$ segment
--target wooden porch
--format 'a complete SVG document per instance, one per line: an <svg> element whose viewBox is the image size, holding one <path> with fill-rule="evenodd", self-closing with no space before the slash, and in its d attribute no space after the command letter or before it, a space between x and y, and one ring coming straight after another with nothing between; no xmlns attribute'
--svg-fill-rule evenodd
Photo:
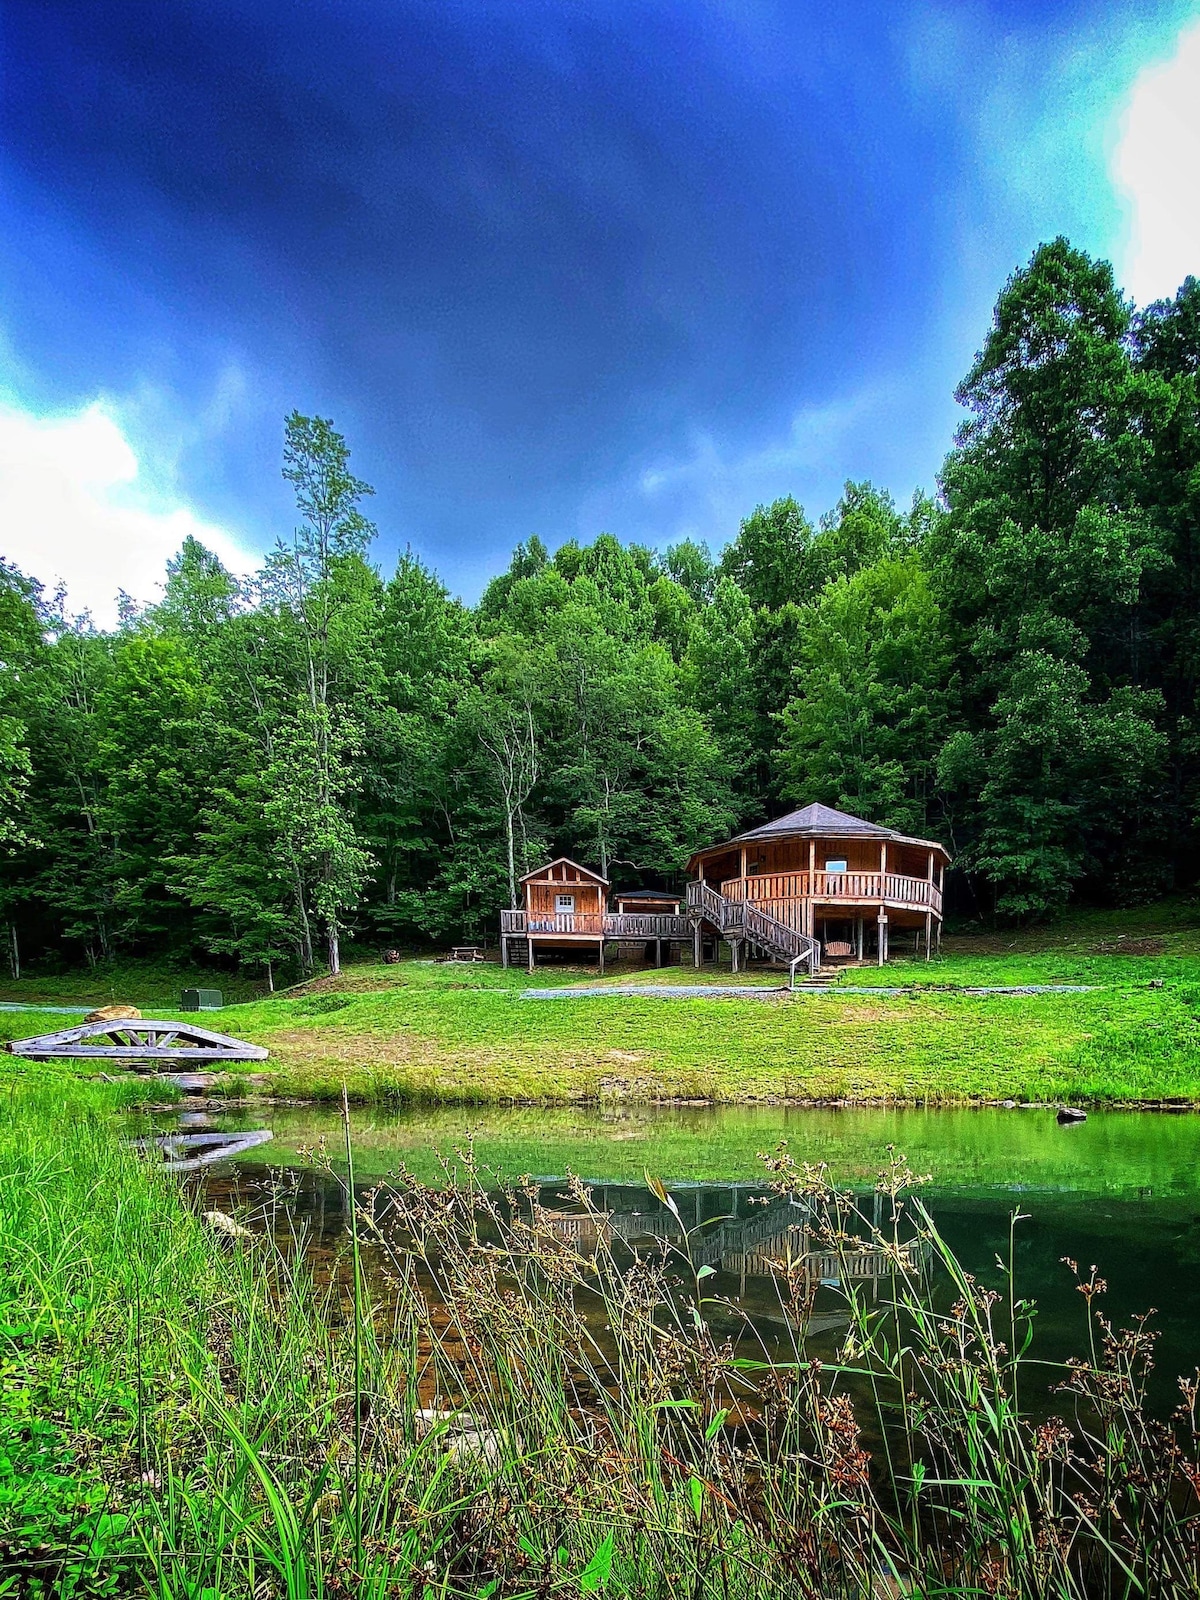
<svg viewBox="0 0 1200 1600"><path fill-rule="evenodd" d="M827 906L855 910L864 906L883 906L889 910L908 910L924 915L928 910L940 918L942 910L942 890L933 879L886 872L811 872L751 875L721 881L720 892L729 900L754 903L801 931L808 931L792 920L800 905Z"/></svg>
<svg viewBox="0 0 1200 1600"><path fill-rule="evenodd" d="M693 942L693 923L686 916L650 913L578 912L566 913L501 910L500 927L502 962L507 967L511 959L511 941L520 940L526 943L529 970L533 970L537 945L555 946L589 945L597 950L600 965L603 970L603 947L606 943L623 942L655 945L655 966L662 966L664 944Z"/></svg>

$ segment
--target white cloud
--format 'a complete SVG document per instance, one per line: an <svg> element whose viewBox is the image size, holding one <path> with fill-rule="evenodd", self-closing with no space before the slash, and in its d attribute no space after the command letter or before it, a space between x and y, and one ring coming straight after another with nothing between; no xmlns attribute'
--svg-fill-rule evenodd
<svg viewBox="0 0 1200 1600"><path fill-rule="evenodd" d="M1141 304L1172 295L1187 274L1200 271L1200 26L1180 34L1174 55L1168 61L1144 68L1137 76L1123 111L1112 163L1112 179L1125 196L1131 213L1122 264L1123 287Z"/></svg>
<svg viewBox="0 0 1200 1600"><path fill-rule="evenodd" d="M732 537L742 519L754 505L788 493L814 497L817 505L838 494L864 430L872 431L892 398L889 387L879 383L826 403L802 407L794 414L786 433L746 448L728 447L706 432L694 435L687 456L653 463L641 472L637 486L644 500L665 509L673 503L687 507L686 519L674 525L671 537L692 536L722 540Z"/></svg>
<svg viewBox="0 0 1200 1600"><path fill-rule="evenodd" d="M64 582L72 609L90 610L101 627L116 622L118 590L147 602L157 598L167 560L190 534L201 541L234 572L247 573L256 563L228 531L205 522L176 498L154 490L148 474L117 420L99 401L73 414L39 417L17 407L0 405L0 555L49 586Z"/></svg>

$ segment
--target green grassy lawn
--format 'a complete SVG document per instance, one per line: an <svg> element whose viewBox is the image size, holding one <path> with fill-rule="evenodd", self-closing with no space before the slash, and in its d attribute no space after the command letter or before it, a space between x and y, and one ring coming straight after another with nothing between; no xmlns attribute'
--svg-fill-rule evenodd
<svg viewBox="0 0 1200 1600"><path fill-rule="evenodd" d="M714 969L619 970L598 981L594 968L542 967L533 975L488 964L469 967L414 960L397 965L355 964L338 980L322 979L287 994L230 1006L201 1020L269 1047L268 1092L294 1098L335 1098L344 1080L358 1100L472 1102L699 1099L728 1103L797 1100L889 1101L931 1104L1003 1099L1126 1103L1169 1100L1200 1103L1200 910L1174 903L1135 913L1077 916L1049 929L1017 935L947 939L944 955L931 962L903 960L847 973L846 985L904 989L900 995L841 994L668 1000L626 995L550 1002L521 998L528 987L714 980ZM176 1002L180 978L128 968L104 979L105 988L169 1015ZM1093 993L981 997L958 992L963 987L1031 983L1094 985ZM0 1038L18 1037L60 1026L45 1013L0 1012ZM57 978L52 991L30 979L37 1000L97 999L96 979L75 988ZM783 982L778 973L764 968L738 976L748 986ZM29 992L23 984L0 991L7 1001Z"/></svg>

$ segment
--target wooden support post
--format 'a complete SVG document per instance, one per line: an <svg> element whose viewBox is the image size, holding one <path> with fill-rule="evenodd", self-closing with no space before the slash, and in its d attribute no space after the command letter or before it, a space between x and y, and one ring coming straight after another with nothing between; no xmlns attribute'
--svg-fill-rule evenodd
<svg viewBox="0 0 1200 1600"><path fill-rule="evenodd" d="M605 969L604 962L604 941L602 937L599 942L599 973L602 977Z"/></svg>
<svg viewBox="0 0 1200 1600"><path fill-rule="evenodd" d="M509 942L507 937L502 935L501 940L502 966L507 969L509 965Z"/></svg>
<svg viewBox="0 0 1200 1600"><path fill-rule="evenodd" d="M880 905L877 922L877 965L882 967L886 959L886 939L887 921L884 907Z"/></svg>
<svg viewBox="0 0 1200 1600"><path fill-rule="evenodd" d="M925 961L930 961L931 951L932 917L932 912L927 910L925 922Z"/></svg>
<svg viewBox="0 0 1200 1600"><path fill-rule="evenodd" d="M860 915L856 918L855 929L856 955L859 962L864 959L865 937L865 918Z"/></svg>
<svg viewBox="0 0 1200 1600"><path fill-rule="evenodd" d="M697 970L702 966L702 926L700 920L696 920L693 937L694 947L694 965Z"/></svg>
<svg viewBox="0 0 1200 1600"><path fill-rule="evenodd" d="M528 959L528 969L531 974L534 970L535 964L535 947L533 938L527 935Z"/></svg>
<svg viewBox="0 0 1200 1600"><path fill-rule="evenodd" d="M656 968L662 968L662 940L660 938L655 940L656 952Z"/></svg>

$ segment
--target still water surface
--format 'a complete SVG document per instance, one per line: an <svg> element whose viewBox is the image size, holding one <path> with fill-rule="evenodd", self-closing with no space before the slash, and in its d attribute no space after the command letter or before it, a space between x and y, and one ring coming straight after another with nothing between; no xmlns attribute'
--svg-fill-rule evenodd
<svg viewBox="0 0 1200 1600"><path fill-rule="evenodd" d="M1085 1304L1061 1258L1075 1258L1085 1274L1094 1262L1110 1285L1102 1308L1117 1322L1154 1307L1160 1334L1156 1400L1172 1404L1175 1376L1200 1364L1200 1115L1097 1112L1081 1125L1059 1127L1052 1111L642 1107L569 1109L351 1110L356 1179L365 1187L402 1168L431 1181L469 1145L478 1164L502 1177L534 1174L552 1199L567 1171L577 1173L598 1188L597 1200L628 1236L655 1229L660 1209L645 1186L646 1171L673 1188L684 1219L713 1236L719 1279L712 1284L757 1317L769 1318L774 1300L755 1261L755 1238L739 1239L738 1226L762 1215L747 1202L768 1192L760 1154L786 1141L796 1160L827 1163L838 1183L869 1191L892 1145L932 1180L921 1192L942 1232L963 1263L985 1283L1002 1287L997 1257L1008 1258L1011 1213L1023 1214L1015 1229L1017 1292L1038 1302L1035 1353L1052 1362L1086 1349ZM325 1249L334 1247L347 1222L339 1185L315 1165L311 1152L324 1138L336 1168L342 1140L340 1117L330 1108L280 1107L225 1113L214 1124L223 1128L271 1127L274 1140L211 1172L205 1182L216 1203L249 1206L270 1191ZM292 1179L281 1191L272 1179L282 1171Z"/></svg>

